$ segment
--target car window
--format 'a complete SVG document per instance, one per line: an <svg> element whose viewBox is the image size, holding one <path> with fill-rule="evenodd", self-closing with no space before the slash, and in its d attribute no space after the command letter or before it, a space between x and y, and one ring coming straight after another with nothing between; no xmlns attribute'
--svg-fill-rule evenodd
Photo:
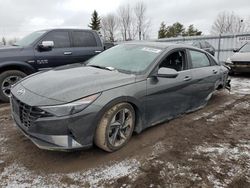
<svg viewBox="0 0 250 188"><path fill-rule="evenodd" d="M190 50L190 54L192 63L192 67L195 68L205 67L210 66L210 62L207 56L205 56L207 55L203 53L198 51Z"/></svg>
<svg viewBox="0 0 250 188"><path fill-rule="evenodd" d="M74 31L73 34L73 42L75 47L92 47L97 46L96 40L94 34L90 32L86 31Z"/></svg>
<svg viewBox="0 0 250 188"><path fill-rule="evenodd" d="M194 47L201 48L200 43L198 42L193 42L193 44L192 44Z"/></svg>
<svg viewBox="0 0 250 188"><path fill-rule="evenodd" d="M210 48L211 47L210 42L209 44L206 40L205 43L206 48Z"/></svg>
<svg viewBox="0 0 250 188"><path fill-rule="evenodd" d="M144 71L151 65L152 65L155 59L162 53L162 49L157 48L143 45L126 44L122 44L111 48L110 49L105 51L91 59L89 61L87 65L92 66L112 67L113 68L126 73L132 73L139 74Z"/></svg>
<svg viewBox="0 0 250 188"><path fill-rule="evenodd" d="M206 43L203 41L201 41L200 44L202 49L207 48Z"/></svg>
<svg viewBox="0 0 250 188"><path fill-rule="evenodd" d="M250 52L250 43L249 45L248 43L244 45L240 50L240 52Z"/></svg>
<svg viewBox="0 0 250 188"><path fill-rule="evenodd" d="M67 31L53 31L49 33L48 33L43 40L44 41L53 41L54 43L54 48L63 48L70 47L70 43L69 34Z"/></svg>
<svg viewBox="0 0 250 188"><path fill-rule="evenodd" d="M177 51L175 52L174 52L167 56L161 63L159 67L160 68L162 67L174 69L177 71L181 71L185 69L185 52L183 51Z"/></svg>
<svg viewBox="0 0 250 188"><path fill-rule="evenodd" d="M14 45L21 46L27 46L31 44L37 40L39 40L40 37L48 31L45 30L41 30L43 31L37 31L30 34L23 38Z"/></svg>

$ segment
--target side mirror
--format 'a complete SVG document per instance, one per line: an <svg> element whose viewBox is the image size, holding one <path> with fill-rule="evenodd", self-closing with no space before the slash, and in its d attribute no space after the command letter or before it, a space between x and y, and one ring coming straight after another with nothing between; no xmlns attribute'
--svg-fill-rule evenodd
<svg viewBox="0 0 250 188"><path fill-rule="evenodd" d="M239 49L233 49L233 51L234 53L239 52Z"/></svg>
<svg viewBox="0 0 250 188"><path fill-rule="evenodd" d="M178 76L178 72L174 69L168 68L165 68L163 67L159 69L157 75L157 77L170 78L176 78Z"/></svg>
<svg viewBox="0 0 250 188"><path fill-rule="evenodd" d="M41 42L43 43L39 44L39 48L43 50L49 51L50 50L54 47L54 42L52 41L43 41Z"/></svg>

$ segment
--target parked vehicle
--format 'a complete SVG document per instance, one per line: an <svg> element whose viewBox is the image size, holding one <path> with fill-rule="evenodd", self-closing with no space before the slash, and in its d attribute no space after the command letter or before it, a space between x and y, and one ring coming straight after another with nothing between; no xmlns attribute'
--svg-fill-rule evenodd
<svg viewBox="0 0 250 188"><path fill-rule="evenodd" d="M230 73L232 74L237 73L250 73L250 43L247 43L244 45L239 49L238 50L234 50L234 52L236 52L233 56L227 59L226 63L231 69Z"/></svg>
<svg viewBox="0 0 250 188"><path fill-rule="evenodd" d="M202 49L206 51L212 55L214 56L215 54L215 49L209 42L205 41L195 41L189 44L193 45L192 46Z"/></svg>
<svg viewBox="0 0 250 188"><path fill-rule="evenodd" d="M104 50L104 47L100 38L98 34L94 31L90 30L68 29L53 29L51 30L47 30L37 31L25 37L13 46L0 48L0 100L7 102L9 101L10 89L12 85L22 78L32 73L42 70L63 65L70 64L78 62L83 62Z"/></svg>
<svg viewBox="0 0 250 188"><path fill-rule="evenodd" d="M24 79L13 87L11 99L12 114L17 126L40 148L54 150L67 150L83 148L87 148L95 144L104 150L111 152L118 150L126 144L134 131L138 133L147 128L178 116L184 113L193 111L205 106L215 90L227 87L228 69L218 63L211 55L204 51L190 46L173 44L150 42L135 42L118 45L90 59L86 65L82 64L57 68L43 73L41 72Z"/></svg>

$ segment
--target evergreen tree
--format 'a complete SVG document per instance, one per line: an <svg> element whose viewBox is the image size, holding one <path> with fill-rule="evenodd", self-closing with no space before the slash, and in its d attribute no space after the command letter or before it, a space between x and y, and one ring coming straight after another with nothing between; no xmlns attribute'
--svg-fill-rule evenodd
<svg viewBox="0 0 250 188"><path fill-rule="evenodd" d="M160 39L161 38L165 38L166 36L166 25L163 21L160 26L160 28L158 32L158 38Z"/></svg>
<svg viewBox="0 0 250 188"><path fill-rule="evenodd" d="M176 37L181 36L185 33L185 29L183 25L181 23L177 22L172 25L167 27L166 32L166 37Z"/></svg>
<svg viewBox="0 0 250 188"><path fill-rule="evenodd" d="M101 19L98 15L97 11L95 9L94 12L93 11L92 16L90 24L87 26L89 27L93 30L99 31L101 27L101 22L100 24Z"/></svg>
<svg viewBox="0 0 250 188"><path fill-rule="evenodd" d="M197 30L199 29L194 28L194 26L193 25L189 25L188 29L186 31L183 36L195 36L203 34L202 33L202 31Z"/></svg>

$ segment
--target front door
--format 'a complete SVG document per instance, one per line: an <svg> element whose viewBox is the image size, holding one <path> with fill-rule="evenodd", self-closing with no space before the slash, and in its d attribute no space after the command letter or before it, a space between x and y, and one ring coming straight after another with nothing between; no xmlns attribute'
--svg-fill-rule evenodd
<svg viewBox="0 0 250 188"><path fill-rule="evenodd" d="M146 112L146 118L149 125L153 125L165 120L171 119L188 110L190 106L190 101L192 93L190 89L190 84L192 81L192 76L190 70L188 69L187 56L185 50L178 50L172 52L168 55L162 61L157 68L163 67L175 69L180 74L175 78L151 77L147 79L147 89Z"/></svg>
<svg viewBox="0 0 250 188"><path fill-rule="evenodd" d="M39 44L43 41L53 41L54 43L54 47L50 50L42 50L37 46L34 53L35 53L35 66L37 69L41 69L55 67L72 63L74 63L74 59L72 57L73 54L69 36L69 32L65 30L66 31L56 31L56 30L48 33L39 43Z"/></svg>

